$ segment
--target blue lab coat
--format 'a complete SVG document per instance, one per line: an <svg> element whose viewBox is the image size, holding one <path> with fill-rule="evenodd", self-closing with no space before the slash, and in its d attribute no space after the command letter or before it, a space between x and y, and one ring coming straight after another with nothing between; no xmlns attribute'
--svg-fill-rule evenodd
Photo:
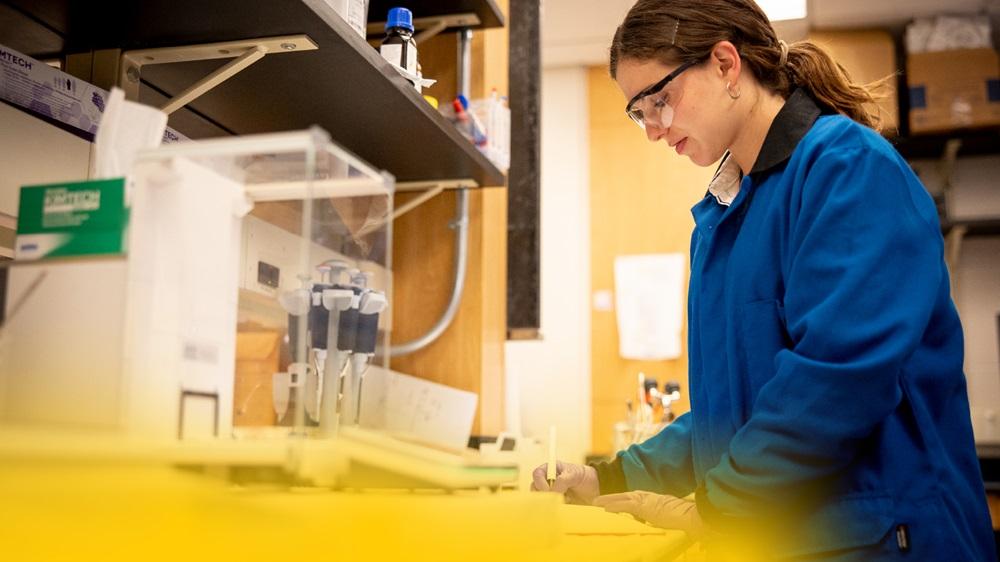
<svg viewBox="0 0 1000 562"><path fill-rule="evenodd" d="M830 560L996 561L994 540L973 438L963 365L963 332L951 297L942 236L934 202L901 156L875 131L823 109L801 89L791 96L771 127L754 169L741 180L738 197L727 207L709 194L692 209L696 224L691 243L691 275L688 302L690 412L644 443L630 447L610 463L597 466L603 493L637 489L682 496L695 492L699 512L708 525L722 532L769 519L783 531L769 547L774 555L831 556Z"/></svg>

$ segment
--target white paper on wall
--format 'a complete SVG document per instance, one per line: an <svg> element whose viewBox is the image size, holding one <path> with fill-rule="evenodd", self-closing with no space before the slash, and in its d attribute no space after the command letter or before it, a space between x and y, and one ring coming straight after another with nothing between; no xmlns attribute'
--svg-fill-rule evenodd
<svg viewBox="0 0 1000 562"><path fill-rule="evenodd" d="M684 313L684 286L686 267L686 257L682 254L649 254L651 255L620 256L615 259L615 279L616 307L620 354L623 358L641 360L665 360L678 358L681 354L681 336Z"/></svg>

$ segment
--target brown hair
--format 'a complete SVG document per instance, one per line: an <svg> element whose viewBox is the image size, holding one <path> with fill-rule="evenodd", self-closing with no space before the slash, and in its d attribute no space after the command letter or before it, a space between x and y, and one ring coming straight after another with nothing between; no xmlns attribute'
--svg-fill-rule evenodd
<svg viewBox="0 0 1000 562"><path fill-rule="evenodd" d="M782 46L767 16L753 0L637 0L616 32L610 50L610 74L615 79L619 62L625 59L658 60L666 64L675 65L707 58L718 41L729 41L735 45L744 64L761 84L786 99L796 87L803 87L819 102L871 128L879 130L882 123L876 103L881 96L875 93L890 80L891 76L869 85L854 84L845 69L820 47L807 41L798 42L788 46L787 59L783 64Z"/></svg>

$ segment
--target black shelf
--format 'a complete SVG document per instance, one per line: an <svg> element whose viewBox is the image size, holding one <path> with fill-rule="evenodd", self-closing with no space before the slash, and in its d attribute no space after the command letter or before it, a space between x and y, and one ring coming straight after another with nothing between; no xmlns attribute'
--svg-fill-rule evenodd
<svg viewBox="0 0 1000 562"><path fill-rule="evenodd" d="M909 160L916 159L931 159L940 158L944 155L946 144L953 139L961 140L962 144L958 156L971 156L994 155L1000 154L1000 128L985 129L963 130L945 133L892 138L889 139L904 158Z"/></svg>
<svg viewBox="0 0 1000 562"><path fill-rule="evenodd" d="M504 15L494 0L446 0L413 2L409 3L398 0L372 0L369 5L368 16L369 22L384 22L390 9L398 6L410 8L415 19L456 14L473 13L477 15L481 23L475 28L492 28L503 27L505 23Z"/></svg>
<svg viewBox="0 0 1000 562"><path fill-rule="evenodd" d="M1000 445L996 444L977 444L977 453L984 482L988 490L995 492L1000 492Z"/></svg>
<svg viewBox="0 0 1000 562"><path fill-rule="evenodd" d="M973 237L1000 236L1000 218L994 219L967 220L957 221L947 221L942 223L942 231L946 236L955 226L963 226L967 228L965 238Z"/></svg>
<svg viewBox="0 0 1000 562"><path fill-rule="evenodd" d="M103 3L99 10L86 3L63 0L0 0L0 15L15 13L17 17L0 17L0 43L38 58L101 49L140 49L305 34L318 45L319 50L268 56L193 102L184 116L171 117L171 125L194 138L223 134L251 134L303 129L315 124L327 130L337 142L375 166L393 173L399 181L420 181L472 179L484 186L505 185L504 175L414 90L372 47L321 0L256 0L248 3L229 0L120 0ZM228 60L145 66L140 101L154 102L178 93ZM464 13L470 5L496 8L492 0L458 0L433 4L443 10L453 7L455 13ZM182 123L185 117L204 125L186 130Z"/></svg>

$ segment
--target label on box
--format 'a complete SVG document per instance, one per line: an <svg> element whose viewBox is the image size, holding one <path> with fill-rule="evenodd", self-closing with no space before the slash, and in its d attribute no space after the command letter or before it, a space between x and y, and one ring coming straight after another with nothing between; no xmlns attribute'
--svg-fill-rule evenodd
<svg viewBox="0 0 1000 562"><path fill-rule="evenodd" d="M129 210L125 206L125 178L112 179L21 187L17 234L15 245L15 257L19 260L35 260L45 258L124 254Z"/></svg>
<svg viewBox="0 0 1000 562"><path fill-rule="evenodd" d="M992 79L987 81L987 98L989 102L1000 102L1000 79Z"/></svg>
<svg viewBox="0 0 1000 562"><path fill-rule="evenodd" d="M67 126L84 138L92 141L96 133L109 93L102 89L0 44L0 99L36 115ZM168 143L188 138L168 127L164 133L163 142Z"/></svg>

